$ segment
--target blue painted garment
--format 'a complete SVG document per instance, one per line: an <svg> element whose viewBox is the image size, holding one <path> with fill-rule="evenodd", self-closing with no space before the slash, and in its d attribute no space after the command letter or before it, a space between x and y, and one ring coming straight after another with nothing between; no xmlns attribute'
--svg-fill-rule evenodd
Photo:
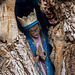
<svg viewBox="0 0 75 75"><path fill-rule="evenodd" d="M46 63L48 75L54 75L54 67L49 58L50 58L50 55L52 48L48 42L48 29L46 29L46 27L47 25L49 29L50 25L46 17L41 11L39 6L38 3L39 0L19 0L22 2L20 2L17 0L16 0L15 9L15 14L18 26L19 29L23 32L24 32L25 36L26 34L26 39L27 39L33 54L35 57L36 48L34 43L29 34L29 29L31 26L35 25L33 22L33 25L32 24L28 26L30 27L25 28L21 27L21 26L18 20L17 21L17 16L21 17L23 16L27 16L31 13L30 12L34 11L33 10L34 7L36 9L37 17L39 21L40 22L37 21L36 23L39 23L41 28L42 40L45 52L46 51L47 52ZM38 64L36 62L36 64L39 68L39 75L41 75L41 70Z"/></svg>
<svg viewBox="0 0 75 75"><path fill-rule="evenodd" d="M42 38L43 46L46 53L47 53L46 62L47 71L48 75L54 75L54 68L50 60L50 55L52 48L49 44L48 41L47 37L46 37L42 31L41 29ZM39 22L40 21L37 21L35 22L30 25L26 27L24 27L24 33L26 36L28 42L32 51L33 55L34 56L35 56L36 48L34 43L31 37L30 38L29 29L30 28L37 23L39 23L40 27L41 26ZM36 63L39 68L39 71L41 71L41 70L37 63Z"/></svg>

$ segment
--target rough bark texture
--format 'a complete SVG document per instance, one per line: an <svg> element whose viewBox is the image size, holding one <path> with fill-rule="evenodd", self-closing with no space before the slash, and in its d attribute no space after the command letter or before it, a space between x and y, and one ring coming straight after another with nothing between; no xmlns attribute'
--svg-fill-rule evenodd
<svg viewBox="0 0 75 75"><path fill-rule="evenodd" d="M15 4L15 0L6 0L2 2L1 0L0 3L1 1L0 8L0 39L1 41L10 43L15 41L16 38L18 33L17 23L16 23L14 10Z"/></svg>
<svg viewBox="0 0 75 75"><path fill-rule="evenodd" d="M16 21L14 11L15 4L15 0L7 0L5 1L1 0L0 3L0 75L39 75L38 68L37 68L34 60L33 55L30 49L30 47L27 41L25 36L20 31L18 34L18 30Z"/></svg>
<svg viewBox="0 0 75 75"><path fill-rule="evenodd" d="M51 55L52 62L54 63L56 72L55 71L55 75L61 75L62 69L63 55L63 51L62 50L65 44L64 36L65 37L64 35L63 28L62 24L58 24L57 26L53 28L52 26L50 31L49 32L49 36L51 33L50 40L51 45L52 43L53 49ZM52 31L51 32L51 30L52 30Z"/></svg>
<svg viewBox="0 0 75 75"><path fill-rule="evenodd" d="M73 0L70 1L68 0L63 1L65 0L47 0L45 1L49 1L49 2L53 7L56 14L57 18L58 19L60 23L58 24L56 25L58 26L52 26L49 31L50 43L51 45L52 43L53 49L50 57L55 66L55 75L75 75L75 1Z"/></svg>
<svg viewBox="0 0 75 75"><path fill-rule="evenodd" d="M37 68L34 60L33 55L31 51L28 43L25 36L21 33L19 33L19 35L17 37L16 41L10 45L6 43L0 43L0 75L39 75L38 68Z"/></svg>
<svg viewBox="0 0 75 75"><path fill-rule="evenodd" d="M33 58L33 56L27 41L26 40L25 36L21 33L18 34L18 31L16 22L14 12L15 0L7 0L3 2L2 1L4 0L1 0L0 5L0 41L1 39L0 46L0 75L38 75L38 69L35 64L35 62ZM75 1L73 0L69 1L67 0L63 1L65 0L45 0L49 2L50 2L51 5L55 12L57 18L60 23L55 26L52 26L50 30L49 31L50 42L53 47L53 49L50 57L55 66L55 75L75 75ZM54 20L52 17L53 20L48 22L52 23L50 22L52 22L53 24ZM3 43L4 42L6 43ZM10 43L12 44L9 44Z"/></svg>

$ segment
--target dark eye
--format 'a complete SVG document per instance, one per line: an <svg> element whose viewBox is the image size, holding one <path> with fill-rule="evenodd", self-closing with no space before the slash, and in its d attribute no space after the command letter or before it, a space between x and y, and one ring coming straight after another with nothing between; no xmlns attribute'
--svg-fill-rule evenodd
<svg viewBox="0 0 75 75"><path fill-rule="evenodd" d="M46 10L47 7L43 8Z"/></svg>
<svg viewBox="0 0 75 75"><path fill-rule="evenodd" d="M47 6L47 4L43 4L46 6Z"/></svg>

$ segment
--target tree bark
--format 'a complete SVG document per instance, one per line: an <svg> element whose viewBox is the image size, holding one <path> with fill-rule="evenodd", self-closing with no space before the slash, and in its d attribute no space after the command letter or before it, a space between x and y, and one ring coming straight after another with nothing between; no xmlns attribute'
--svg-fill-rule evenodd
<svg viewBox="0 0 75 75"><path fill-rule="evenodd" d="M74 70L75 66L75 51L74 53L75 49L75 1L73 0L64 0L66 1L62 0L44 0L47 2L51 4L54 11L56 15L57 19L59 22L60 23L55 26L51 26L50 30L49 31L50 43L53 47L53 49L50 57L55 66L55 75L74 75L75 73L74 74L75 68ZM45 9L44 11L41 12L45 13Z"/></svg>
<svg viewBox="0 0 75 75"><path fill-rule="evenodd" d="M0 37L1 41L9 43L14 42L18 34L18 30L16 21L15 16L14 10L15 4L15 0L11 1L13 0L7 0L3 1L0 5Z"/></svg>
<svg viewBox="0 0 75 75"><path fill-rule="evenodd" d="M15 16L14 10L15 4L15 0L6 0L2 2L1 1L0 8L0 75L39 75L39 70L36 65L34 60L33 55L30 49L30 47L28 43L24 34L19 31L18 30L16 21Z"/></svg>

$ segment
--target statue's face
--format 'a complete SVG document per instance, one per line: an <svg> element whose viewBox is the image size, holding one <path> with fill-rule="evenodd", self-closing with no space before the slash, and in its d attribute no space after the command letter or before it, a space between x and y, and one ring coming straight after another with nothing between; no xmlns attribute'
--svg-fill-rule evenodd
<svg viewBox="0 0 75 75"><path fill-rule="evenodd" d="M30 28L29 31L31 37L37 38L39 36L40 32L40 27L38 23L37 24Z"/></svg>

